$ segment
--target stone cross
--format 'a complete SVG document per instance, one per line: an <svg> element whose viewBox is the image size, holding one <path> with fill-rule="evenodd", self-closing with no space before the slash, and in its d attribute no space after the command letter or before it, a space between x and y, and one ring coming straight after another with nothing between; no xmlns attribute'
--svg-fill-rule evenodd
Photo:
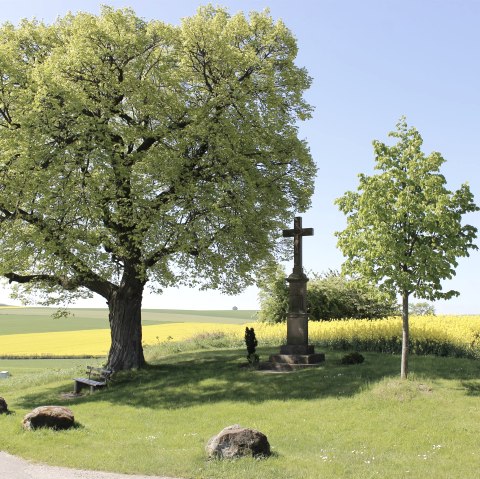
<svg viewBox="0 0 480 479"><path fill-rule="evenodd" d="M294 266L292 274L287 279L289 286L289 309L287 319L287 345L282 348L284 353L289 354L309 354L308 341L307 291L306 285L309 280L303 271L302 256L302 240L303 236L309 236L313 235L313 228L302 229L302 217L295 217L294 222L294 230L283 230L283 237L294 237Z"/></svg>
<svg viewBox="0 0 480 479"><path fill-rule="evenodd" d="M294 268L293 270L294 274L303 274L302 253L302 236L312 236L314 232L313 228L302 228L302 217L294 217L294 229L283 230L283 237L294 237Z"/></svg>
<svg viewBox="0 0 480 479"><path fill-rule="evenodd" d="M302 256L302 240L303 236L312 236L314 232L313 228L302 228L302 217L295 217L294 222L294 228L289 230L283 230L283 237L294 237L294 266L292 274L287 279L289 286L289 309L287 319L287 344L280 347L280 354L270 356L270 364L273 369L285 371L294 369L314 366L326 359L324 353L315 353L314 346L309 344L308 334L307 290L306 286L308 279L303 271Z"/></svg>

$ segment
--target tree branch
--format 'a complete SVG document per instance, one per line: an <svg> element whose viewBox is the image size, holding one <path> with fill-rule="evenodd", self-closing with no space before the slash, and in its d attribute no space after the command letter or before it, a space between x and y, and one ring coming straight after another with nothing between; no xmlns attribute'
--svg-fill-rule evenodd
<svg viewBox="0 0 480 479"><path fill-rule="evenodd" d="M68 290L72 290L82 286L106 298L118 287L109 281L102 278L94 272L79 258L69 250L64 247L58 233L49 228L42 219L32 213L29 213L19 208L13 213L9 212L2 208L1 211L10 219L18 217L27 223L35 227L45 235L46 241L54 245L56 250L54 254L76 273L73 278L45 274L23 275L12 273L5 275L11 282L25 283L35 281L44 281L61 286Z"/></svg>
<svg viewBox="0 0 480 479"><path fill-rule="evenodd" d="M53 275L43 274L20 275L15 273L7 273L4 275L9 281L9 283L15 282L21 284L37 282L43 282L48 283L54 285L58 285L65 289L69 291L76 289L80 285L75 281L71 279L64 277L58 277Z"/></svg>

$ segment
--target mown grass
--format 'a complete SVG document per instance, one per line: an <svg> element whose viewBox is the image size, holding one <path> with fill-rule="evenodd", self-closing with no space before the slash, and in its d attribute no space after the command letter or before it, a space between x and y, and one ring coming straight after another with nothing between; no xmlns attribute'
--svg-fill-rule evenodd
<svg viewBox="0 0 480 479"><path fill-rule="evenodd" d="M5 397L14 414L0 417L0 441L3 449L11 453L57 465L123 472L205 479L210 478L244 479L254 477L269 479L370 478L477 478L480 464L478 441L480 430L480 393L479 364L476 360L425 356L411 358L411 379L403 382L398 379L399 356L364 352L365 363L343 367L339 362L345 351L326 350L326 363L318 368L285 374L261 373L242 367L246 362L244 349L188 351L185 343L184 352L173 354L162 345L146 349L151 365L144 370L119 374L109 389L72 400L61 399L61 394L72 389L72 369L45 370L42 384L28 381L25 373L21 383L15 383L18 363L10 362L13 378L0 382L0 395ZM275 455L265 460L207 461L204 452L204 445L213 434L234 423L259 429L268 436ZM38 405L63 403L73 410L79 427L70 431L22 431L20 423L24 414ZM278 349L258 348L263 360Z"/></svg>

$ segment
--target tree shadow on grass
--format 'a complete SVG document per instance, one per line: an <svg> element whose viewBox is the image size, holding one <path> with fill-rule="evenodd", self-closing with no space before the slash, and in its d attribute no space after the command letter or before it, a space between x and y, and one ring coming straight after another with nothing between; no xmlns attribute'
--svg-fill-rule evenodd
<svg viewBox="0 0 480 479"><path fill-rule="evenodd" d="M364 352L365 363L349 366L341 365L340 360L345 352L327 351L326 362L315 368L287 373L275 374L251 370L244 367L246 360L242 350L218 350L193 353L182 353L165 358L141 370L118 373L107 389L66 401L70 405L100 401L137 407L173 409L226 401L256 403L274 400L312 400L331 397L349 397L361 392L366 386L387 377L399 376L400 361L398 356ZM471 360L454 360L454 369L449 358L417 357L410 362L415 366L415 374L431 378L455 379L467 381L479 378L479 364ZM61 394L65 392L65 386L44 389L40 394L25 395L20 401L20 406L28 408L42 404L58 402ZM261 353L263 358L278 351L272 349Z"/></svg>
<svg viewBox="0 0 480 479"><path fill-rule="evenodd" d="M469 381L462 381L462 387L466 389L468 397L469 396L473 396L477 397L480 396L480 381L478 380L476 381L473 380Z"/></svg>

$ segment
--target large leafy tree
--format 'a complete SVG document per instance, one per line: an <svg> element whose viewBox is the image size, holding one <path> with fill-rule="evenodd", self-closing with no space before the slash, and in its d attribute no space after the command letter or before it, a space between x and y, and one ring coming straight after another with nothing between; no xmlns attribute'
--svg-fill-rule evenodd
<svg viewBox="0 0 480 479"><path fill-rule="evenodd" d="M297 49L293 36L281 21L274 22L267 12L230 16L227 11L207 6L176 26L138 18L132 10L104 8L99 16L84 13L70 14L50 25L25 20L17 27L7 23L0 28L0 274L29 294L40 291L53 301L96 293L108 302L112 344L107 362L115 371L144 365L141 325L141 301L147 282L159 289L174 284L196 284L235 293L255 280L255 271L278 252L277 234L290 219L293 212L308 207L316 169L305 142L298 140L296 122L309 117L311 109L301 96L311 83L306 71L294 65Z"/></svg>
<svg viewBox="0 0 480 479"><path fill-rule="evenodd" d="M409 339L408 308L410 295L427 300L447 299L460 294L454 290L442 291L441 280L454 277L458 257L468 256L469 249L475 249L476 227L462 224L462 215L478 210L467 184L463 184L457 191L451 192L446 188L446 178L439 172L444 160L439 152L433 152L427 156L421 151L422 139L417 129L407 127L406 121L403 117L397 125L397 130L389 135L399 140L393 147L374 140L375 168L379 172L371 176L359 175L359 185L356 192L348 192L336 201L340 210L347 215L347 226L342 232L338 232L338 245L347 259L343 266L344 271L380 285L382 289L401 296L403 321L401 377L406 379L408 372L408 347Z"/></svg>

